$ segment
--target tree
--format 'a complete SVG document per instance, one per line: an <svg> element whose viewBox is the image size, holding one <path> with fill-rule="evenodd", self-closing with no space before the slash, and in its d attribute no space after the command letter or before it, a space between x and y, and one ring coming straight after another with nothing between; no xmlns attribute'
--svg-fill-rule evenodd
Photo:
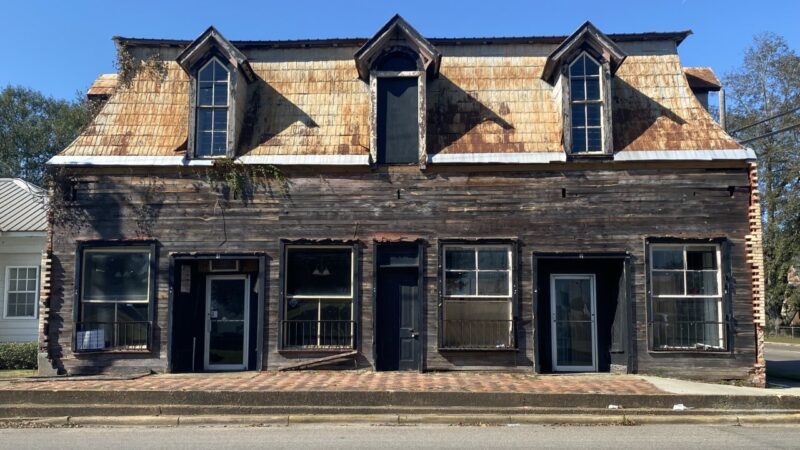
<svg viewBox="0 0 800 450"><path fill-rule="evenodd" d="M764 226L764 245L767 313L772 320L779 320L784 301L800 303L797 295L787 281L787 276L791 267L797 267L800 262L800 133L795 129L753 141L747 144L755 150L759 159L759 175ZM755 35L752 45L745 52L742 66L725 77L726 88L730 101L730 107L728 111L729 127L738 139L745 140L779 130L800 121L800 112L788 114L736 133L737 129L800 106L800 58L783 37L770 33Z"/></svg>
<svg viewBox="0 0 800 450"><path fill-rule="evenodd" d="M19 177L35 184L42 184L46 161L70 144L91 118L91 108L89 102L84 100L66 101L44 96L42 93L26 88L9 86L0 91L0 177Z"/></svg>

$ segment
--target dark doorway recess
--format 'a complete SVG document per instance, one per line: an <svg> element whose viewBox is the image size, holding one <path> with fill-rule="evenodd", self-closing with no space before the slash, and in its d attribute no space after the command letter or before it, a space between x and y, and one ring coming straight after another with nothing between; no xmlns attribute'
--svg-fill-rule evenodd
<svg viewBox="0 0 800 450"><path fill-rule="evenodd" d="M377 160L378 164L413 164L418 162L419 156L419 129L418 106L418 81L416 77L398 77L394 78L379 78L377 85Z"/></svg>
<svg viewBox="0 0 800 450"><path fill-rule="evenodd" d="M265 257L232 256L173 256L170 269L170 288L168 342L168 372L203 372L207 361L206 353L213 350L213 345L206 346L206 340L211 336L220 336L219 332L209 334L212 316L209 312L207 293L208 279L231 278L247 280L248 304L245 308L249 313L243 319L247 322L246 326L239 327L247 330L247 336L243 340L241 334L227 333L245 345L237 351L246 352L246 356L239 355L239 359L246 360L246 367L235 370L256 370L261 367L262 357L263 321L259 319L263 314L263 286ZM218 312L219 316L213 319L223 319L224 312Z"/></svg>
<svg viewBox="0 0 800 450"><path fill-rule="evenodd" d="M551 276L570 274L593 275L595 280L596 306L596 338L597 372L619 371L624 372L629 371L630 339L629 302L626 267L627 256L623 254L619 256L602 255L592 256L583 255L574 257L564 256L546 256L534 255L534 274L536 285L534 304L535 317L536 367L539 373L554 372L553 361L553 324L551 312Z"/></svg>
<svg viewBox="0 0 800 450"><path fill-rule="evenodd" d="M381 371L404 370L420 370L422 346L421 319L422 309L421 286L420 247L417 243L407 244L392 244L376 244L375 299L374 311L375 317L375 359L376 369Z"/></svg>

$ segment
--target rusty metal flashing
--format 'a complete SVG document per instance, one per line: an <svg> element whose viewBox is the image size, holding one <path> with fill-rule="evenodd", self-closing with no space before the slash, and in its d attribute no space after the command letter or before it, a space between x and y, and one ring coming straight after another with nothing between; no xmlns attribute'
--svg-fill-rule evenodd
<svg viewBox="0 0 800 450"><path fill-rule="evenodd" d="M239 49L287 49L310 48L347 47L361 47L367 42L369 38L325 38L321 39L277 40L235 40L229 41ZM434 46L450 45L454 46L467 45L516 45L525 44L556 45L564 41L569 36L524 36L464 37L426 38ZM689 36L694 33L690 30L671 32L650 32L606 34L610 39L616 42L671 41L679 45ZM146 47L174 47L183 48L190 44L190 40L114 36L112 40L123 45Z"/></svg>
<svg viewBox="0 0 800 450"><path fill-rule="evenodd" d="M431 78L438 76L442 54L403 18L398 14L393 17L371 38L355 53L354 57L359 76L362 80L366 81L370 79L370 72L373 63L389 45L395 33L401 34L408 45L419 57L422 62L423 68Z"/></svg>
<svg viewBox="0 0 800 450"><path fill-rule="evenodd" d="M615 43L613 39L603 33L590 22L586 21L571 35L562 42L547 58L541 77L544 80L551 83L560 66L567 63L575 53L579 51L582 46L588 45L608 62L610 72L612 76L628 55Z"/></svg>

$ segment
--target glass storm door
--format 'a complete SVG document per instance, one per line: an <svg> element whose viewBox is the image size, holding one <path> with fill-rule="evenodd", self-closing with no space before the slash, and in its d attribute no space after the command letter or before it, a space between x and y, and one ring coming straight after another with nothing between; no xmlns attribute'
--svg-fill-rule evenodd
<svg viewBox="0 0 800 450"><path fill-rule="evenodd" d="M550 285L551 295L551 326L552 360L553 370L570 372L581 371L597 371L596 293L594 274L566 275L551 275Z"/></svg>
<svg viewBox="0 0 800 450"><path fill-rule="evenodd" d="M248 361L249 295L249 275L214 275L206 277L206 317L205 350L204 364L205 370L246 370Z"/></svg>

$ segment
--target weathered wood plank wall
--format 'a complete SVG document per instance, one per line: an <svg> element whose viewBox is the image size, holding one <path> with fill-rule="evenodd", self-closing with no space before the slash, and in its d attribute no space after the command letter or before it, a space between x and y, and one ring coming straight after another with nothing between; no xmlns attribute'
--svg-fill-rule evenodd
<svg viewBox="0 0 800 450"><path fill-rule="evenodd" d="M531 369L534 361L532 252L630 252L632 256L637 369L641 372L713 379L747 377L755 361L751 276L745 257L745 236L748 232L749 183L746 165L710 163L693 168L684 164L646 164L570 163L545 169L533 167L483 168L392 168L374 172L364 169L287 170L289 189L284 197L272 185L271 192L259 191L247 202L222 198L188 169L85 169L75 206L83 212L89 225L60 227L54 230L52 315L50 333L51 349L59 364L69 370L81 365L142 365L163 371L166 365L168 286L168 255L172 252L264 252L268 254L264 369L274 370L296 362L298 356L278 353L279 239L335 239L360 241L361 365L372 364L372 244L375 239L403 236L425 240L425 292L424 365L427 370L485 367ZM737 323L732 355L652 355L647 348L644 242L646 236L703 238L724 237L730 239L733 282L733 311ZM154 238L160 243L154 352L147 356L73 355L71 345L76 240ZM438 316L438 240L453 238L511 238L519 240L519 352L440 352L436 349Z"/></svg>

